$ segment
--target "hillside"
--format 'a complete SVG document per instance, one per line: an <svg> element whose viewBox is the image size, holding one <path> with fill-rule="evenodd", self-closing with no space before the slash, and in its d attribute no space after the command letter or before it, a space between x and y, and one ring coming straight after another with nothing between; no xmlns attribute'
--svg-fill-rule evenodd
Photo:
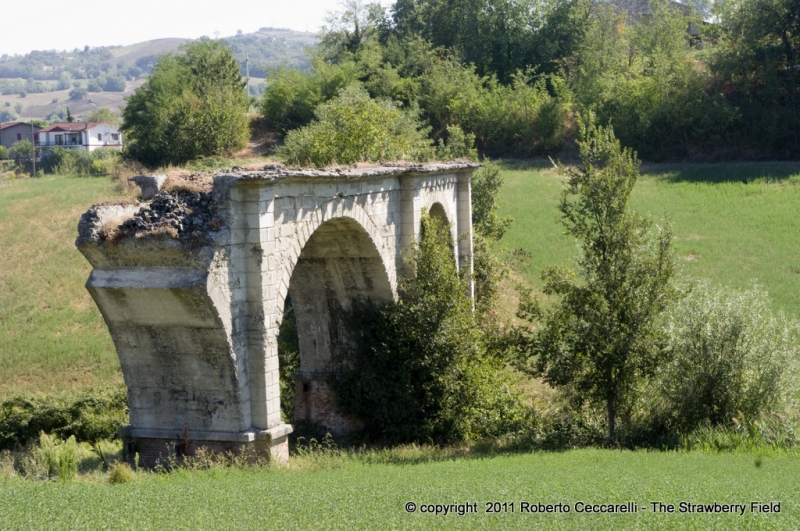
<svg viewBox="0 0 800 531"><path fill-rule="evenodd" d="M116 112L125 105L125 98L143 84L161 54L177 52L180 46L191 40L180 38L163 38L122 46L108 46L69 51L35 51L22 56L4 56L0 47L0 121L6 121L54 118L53 113L64 114L67 105L74 116L79 117L102 107ZM305 53L306 48L316 45L318 38L316 34L285 29L264 27L253 33L242 33L222 39L232 50L239 63L242 75L246 73L245 58L249 58L251 95L263 93L264 79L271 68L282 65L305 69L309 66ZM69 100L69 92L76 83L84 87L94 80L100 81L111 78L126 82L125 92L91 92L82 100Z"/></svg>
<svg viewBox="0 0 800 531"><path fill-rule="evenodd" d="M126 105L124 98L132 94L136 88L140 87L146 80L127 81L125 92L103 92L89 93L85 98L78 100L71 100L69 96L70 89L43 93L31 93L22 99L18 94L0 95L0 112L4 109L14 112L19 115L19 120L26 121L32 119L46 119L54 113L63 112L69 107L71 114L76 117L88 114L99 108L108 108L115 112ZM15 105L21 106L21 112L16 113ZM8 102L9 106L4 105Z"/></svg>

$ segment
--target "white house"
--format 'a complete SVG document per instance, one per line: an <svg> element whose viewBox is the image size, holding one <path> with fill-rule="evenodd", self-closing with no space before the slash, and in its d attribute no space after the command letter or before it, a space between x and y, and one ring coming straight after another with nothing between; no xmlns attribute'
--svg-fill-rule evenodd
<svg viewBox="0 0 800 531"><path fill-rule="evenodd" d="M88 151L92 151L98 148L107 148L122 149L122 138L118 128L104 122L61 122L42 129L38 133L38 139L37 146L45 150L57 146Z"/></svg>

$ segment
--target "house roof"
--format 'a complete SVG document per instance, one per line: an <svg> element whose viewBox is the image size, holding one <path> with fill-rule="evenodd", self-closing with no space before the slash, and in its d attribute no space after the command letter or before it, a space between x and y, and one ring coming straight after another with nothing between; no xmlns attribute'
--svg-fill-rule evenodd
<svg viewBox="0 0 800 531"><path fill-rule="evenodd" d="M0 130L4 129L18 125L27 125L29 126L31 124L26 124L23 122L6 122L8 123L4 123L0 124Z"/></svg>
<svg viewBox="0 0 800 531"><path fill-rule="evenodd" d="M76 132L89 130L101 124L110 125L105 122L61 122L50 125L39 132Z"/></svg>

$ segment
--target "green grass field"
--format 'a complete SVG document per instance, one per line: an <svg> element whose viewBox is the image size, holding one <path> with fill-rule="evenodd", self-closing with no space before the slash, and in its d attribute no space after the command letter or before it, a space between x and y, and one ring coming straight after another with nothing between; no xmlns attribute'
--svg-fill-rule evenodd
<svg viewBox="0 0 800 531"><path fill-rule="evenodd" d="M754 455L581 450L556 453L542 453L407 464L373 464L344 460L330 461L336 467L311 470L250 469L214 469L202 472L177 471L170 474L147 474L135 482L121 485L86 482L67 484L16 479L0 480L0 511L3 529L450 529L704 529L797 529L800 525L800 459L793 457L765 457L761 466L756 468ZM747 503L746 514L678 514L680 501L698 504ZM575 503L620 504L635 501L640 512L629 514L576 513ZM437 516L420 512L425 504L476 503L477 514ZM569 514L521 514L521 502L570 505ZM750 513L751 501L781 502L781 514ZM486 514L486 502L514 503L514 513ZM674 504L676 513L653 514L652 501ZM404 510L407 502L414 502L418 509L411 515Z"/></svg>
<svg viewBox="0 0 800 531"><path fill-rule="evenodd" d="M94 203L118 194L109 178L76 178L47 176L42 178L0 181L0 322L0 397L19 392L56 392L122 381L115 349L99 312L84 286L92 268L74 246L80 215Z"/></svg>
<svg viewBox="0 0 800 531"><path fill-rule="evenodd" d="M643 167L642 176L635 187L630 205L635 211L649 215L658 223L663 223L667 213L673 223L675 249L680 262L680 274L687 277L703 277L736 287L746 287L755 279L768 290L775 307L794 317L800 317L800 163L725 163L720 164L652 165ZM577 242L564 235L557 208L563 181L552 169L526 168L520 165L506 164L505 185L500 198L501 215L513 215L515 222L501 242L509 248L523 248L533 255L522 273L535 288L541 288L541 272L550 265L572 265L577 254Z"/></svg>

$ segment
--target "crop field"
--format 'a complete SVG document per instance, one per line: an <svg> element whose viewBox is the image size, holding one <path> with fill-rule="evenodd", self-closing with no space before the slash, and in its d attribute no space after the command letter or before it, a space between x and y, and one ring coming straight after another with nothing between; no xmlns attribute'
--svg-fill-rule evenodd
<svg viewBox="0 0 800 531"><path fill-rule="evenodd" d="M800 458L788 456L762 457L757 467L754 455L594 450L571 451L422 462L368 464L362 461L334 458L311 469L214 469L198 472L180 470L169 474L144 474L135 482L118 485L87 481L70 484L12 479L0 480L0 509L4 529L441 529L722 529L797 529L800 525ZM745 504L744 514L718 514L680 513L681 504ZM638 512L626 514L603 514L580 512L584 504L625 504L633 501ZM450 514L426 514L429 505L471 504L476 512L458 516L458 506L449 508ZM541 503L568 506L571 512L543 514L523 511ZM750 502L780 502L780 514L752 512ZM674 506L674 513L653 511L652 501ZM496 502L497 513L486 513L488 502ZM412 514L405 509L410 501L417 506Z"/></svg>
<svg viewBox="0 0 800 531"><path fill-rule="evenodd" d="M667 215L673 225L674 243L682 277L708 277L715 282L742 288L756 280L767 289L776 308L800 319L800 214L800 163L721 163L717 164L645 165L630 202L632 208L642 214L651 216L656 224L663 224ZM536 288L542 288L541 273L550 265L573 265L578 250L575 240L565 236L557 208L562 188L562 178L550 168L534 168L508 163L504 173L505 185L499 201L501 214L514 216L515 222L501 242L509 249L522 248L532 255L523 268L524 277Z"/></svg>

